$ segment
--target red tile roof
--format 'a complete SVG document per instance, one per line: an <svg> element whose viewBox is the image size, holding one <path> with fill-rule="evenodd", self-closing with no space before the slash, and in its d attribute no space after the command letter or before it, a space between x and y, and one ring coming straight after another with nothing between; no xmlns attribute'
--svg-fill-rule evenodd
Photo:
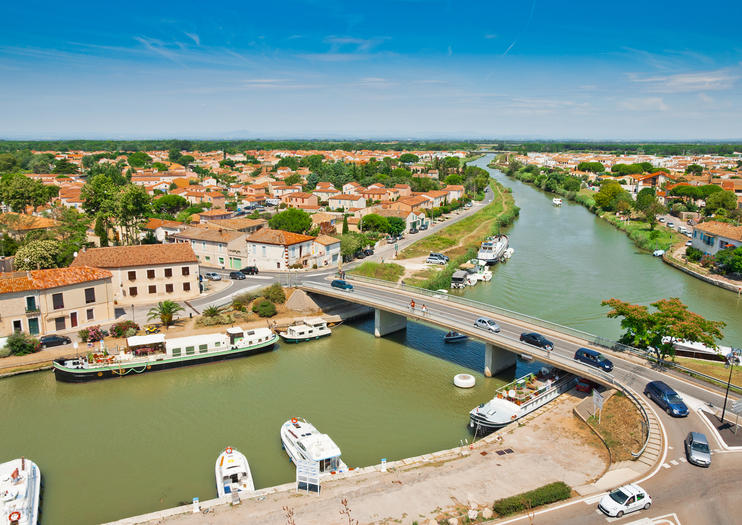
<svg viewBox="0 0 742 525"><path fill-rule="evenodd" d="M742 242L742 226L734 226L733 224L717 221L706 221L695 226L695 229L701 231L711 234Z"/></svg>
<svg viewBox="0 0 742 525"><path fill-rule="evenodd" d="M142 266L149 266L165 264L194 263L198 261L190 245L185 243L177 243L173 244L156 244L146 245L93 248L80 252L70 266L89 266L99 268L116 268Z"/></svg>
<svg viewBox="0 0 742 525"><path fill-rule="evenodd" d="M287 246L313 240L315 237L281 230L277 230L266 228L257 231L247 238L247 242L252 242L265 244L282 245Z"/></svg>
<svg viewBox="0 0 742 525"><path fill-rule="evenodd" d="M70 268L62 268L35 270L24 272L0 273L0 294L47 289L107 279L111 279L112 275L110 271L84 266Z"/></svg>

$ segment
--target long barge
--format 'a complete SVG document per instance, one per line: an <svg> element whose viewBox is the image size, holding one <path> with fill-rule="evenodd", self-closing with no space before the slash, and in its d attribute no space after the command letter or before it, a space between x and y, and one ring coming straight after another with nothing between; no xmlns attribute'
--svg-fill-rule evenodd
<svg viewBox="0 0 742 525"><path fill-rule="evenodd" d="M121 377L235 358L271 351L279 337L267 328L258 328L245 330L239 327L229 327L225 333L196 335L165 340L164 334L156 334L141 336L134 336L127 339L128 350L114 355L106 352L92 353L81 357L56 359L53 363L55 378L63 382L83 382L114 377Z"/></svg>

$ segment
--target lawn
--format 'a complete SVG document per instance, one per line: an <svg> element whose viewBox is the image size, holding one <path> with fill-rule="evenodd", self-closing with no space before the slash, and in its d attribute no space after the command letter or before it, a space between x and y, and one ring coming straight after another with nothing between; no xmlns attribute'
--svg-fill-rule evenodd
<svg viewBox="0 0 742 525"><path fill-rule="evenodd" d="M612 213L606 213L601 216L616 227L627 233L630 239L640 248L649 251L653 251L658 249L669 250L673 244L684 242L687 238L683 235L658 223L652 232L649 223L639 220L633 220L625 221L618 218Z"/></svg>
<svg viewBox="0 0 742 525"><path fill-rule="evenodd" d="M404 273L404 267L394 263L381 263L366 261L356 268L350 271L349 273L356 274L364 276L388 281L397 282Z"/></svg>
<svg viewBox="0 0 742 525"><path fill-rule="evenodd" d="M674 360L676 363L682 366L719 379L725 382L729 379L729 369L725 367L723 362L712 361L676 356ZM732 383L736 385L742 385L742 366L735 366L732 376Z"/></svg>
<svg viewBox="0 0 742 525"><path fill-rule="evenodd" d="M641 424L642 418L634 403L621 393L617 392L604 403L599 425L597 416L592 416L588 419L588 423L599 432L610 449L612 461L616 462L633 459L631 452L638 452L642 445L644 437Z"/></svg>

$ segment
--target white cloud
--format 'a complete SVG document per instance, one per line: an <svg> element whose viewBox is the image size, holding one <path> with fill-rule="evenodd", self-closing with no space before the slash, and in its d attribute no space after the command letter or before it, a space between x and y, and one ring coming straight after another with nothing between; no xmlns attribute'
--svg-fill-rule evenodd
<svg viewBox="0 0 742 525"><path fill-rule="evenodd" d="M730 89L740 76L725 68L720 70L703 72L672 74L674 75L643 76L633 73L629 73L629 80L636 83L642 84L647 86L647 91L661 93L675 93Z"/></svg>
<svg viewBox="0 0 742 525"><path fill-rule="evenodd" d="M497 38L497 35L495 34L485 34L484 37L486 39L493 39Z"/></svg>
<svg viewBox="0 0 742 525"><path fill-rule="evenodd" d="M200 45L200 39L199 35L195 33L191 33L185 32L185 35L192 39L195 43L196 45Z"/></svg>
<svg viewBox="0 0 742 525"><path fill-rule="evenodd" d="M630 111L637 111L641 112L650 111L666 111L670 108L665 103L662 97L645 97L643 98L630 98L623 101L619 104L620 108Z"/></svg>

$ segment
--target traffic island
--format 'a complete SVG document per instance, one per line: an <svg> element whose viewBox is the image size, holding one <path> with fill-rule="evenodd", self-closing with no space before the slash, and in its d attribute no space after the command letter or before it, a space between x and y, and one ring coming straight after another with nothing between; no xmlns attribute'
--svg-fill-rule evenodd
<svg viewBox="0 0 742 525"><path fill-rule="evenodd" d="M728 410L722 422L720 415L707 412L706 410L700 410L701 415L705 418L708 424L715 429L717 435L726 447L742 447L742 428L737 427L736 423L737 417Z"/></svg>

